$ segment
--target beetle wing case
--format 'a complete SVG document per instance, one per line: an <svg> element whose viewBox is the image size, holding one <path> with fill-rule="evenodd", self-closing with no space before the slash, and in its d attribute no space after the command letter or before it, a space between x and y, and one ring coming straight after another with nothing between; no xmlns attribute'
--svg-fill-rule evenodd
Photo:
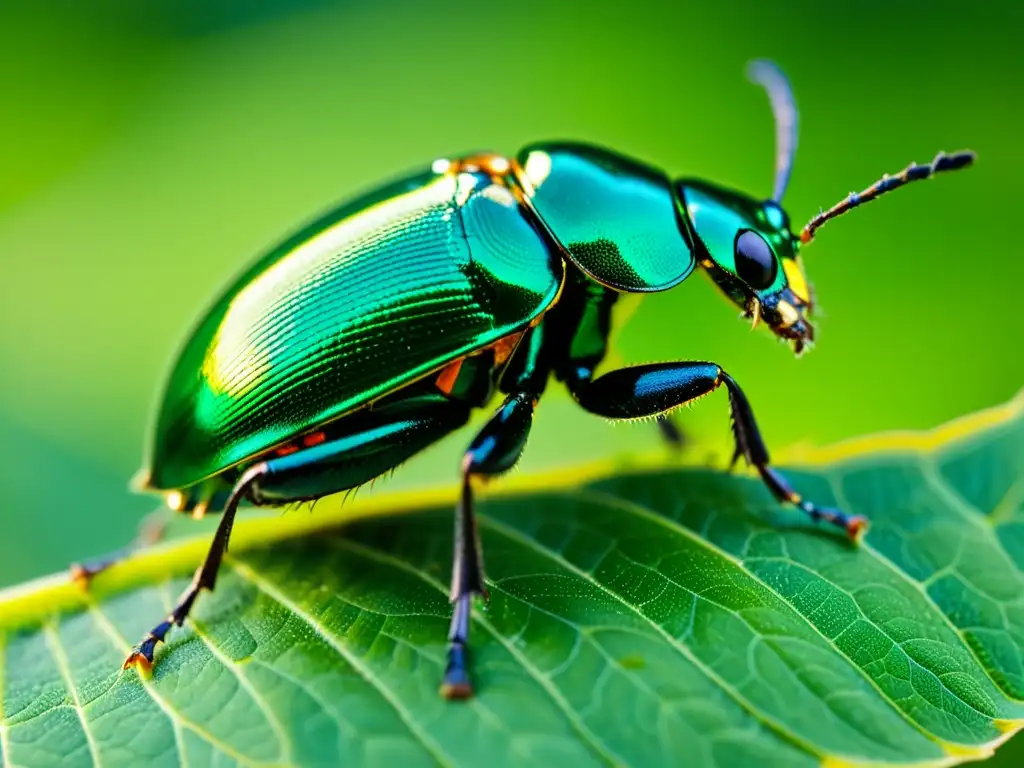
<svg viewBox="0 0 1024 768"><path fill-rule="evenodd" d="M556 299L563 275L562 261L508 187L487 173L450 170L414 175L339 208L304 229L262 258L219 298L188 341L173 368L158 415L148 476L151 489L173 489L189 486L406 385L452 361L526 328Z"/></svg>

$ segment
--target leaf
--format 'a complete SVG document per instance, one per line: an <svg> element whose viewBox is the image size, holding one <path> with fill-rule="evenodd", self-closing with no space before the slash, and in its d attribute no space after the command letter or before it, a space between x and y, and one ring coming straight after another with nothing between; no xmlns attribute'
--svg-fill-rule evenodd
<svg viewBox="0 0 1024 768"><path fill-rule="evenodd" d="M480 505L492 600L475 615L472 640L479 696L467 703L445 703L435 693L444 664L452 493L384 498L369 504L322 503L313 513L259 514L240 521L216 593L203 595L192 620L160 649L152 678L119 669L128 647L165 612L206 549L208 536L189 537L140 554L98 577L86 594L61 575L0 593L0 750L3 766L237 764L502 766L507 764L749 766L948 765L985 756L1024 724L1024 402L1024 397L928 434L890 435L793 457L806 468L791 477L806 494L870 516L874 525L860 548L771 502L757 480L704 469L652 466L614 475L599 467L557 480L507 482Z"/></svg>

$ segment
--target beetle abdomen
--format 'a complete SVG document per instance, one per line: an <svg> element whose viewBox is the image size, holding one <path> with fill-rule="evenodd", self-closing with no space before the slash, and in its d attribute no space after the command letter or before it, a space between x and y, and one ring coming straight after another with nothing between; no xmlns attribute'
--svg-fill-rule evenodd
<svg viewBox="0 0 1024 768"><path fill-rule="evenodd" d="M374 400L458 358L527 326L555 299L562 278L561 261L530 222L507 186L483 173L422 173L336 211L263 258L218 301L188 342L171 376L157 422L149 486L156 489L183 488Z"/></svg>

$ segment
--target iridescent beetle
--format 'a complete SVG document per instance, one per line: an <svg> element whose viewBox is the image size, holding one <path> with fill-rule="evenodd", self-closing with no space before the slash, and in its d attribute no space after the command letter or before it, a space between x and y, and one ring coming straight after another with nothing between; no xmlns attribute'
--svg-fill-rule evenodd
<svg viewBox="0 0 1024 768"><path fill-rule="evenodd" d="M696 179L671 180L660 171L617 153L578 143L547 143L528 146L513 159L490 153L443 161L333 210L265 254L228 288L199 322L174 365L157 418L142 488L165 493L174 509L196 513L219 507L224 511L207 557L170 615L149 633L124 663L148 665L173 624L182 625L201 589L213 589L240 501L264 505L313 499L359 486L386 472L467 422L472 409L485 406L497 390L505 394L504 402L471 443L461 462L462 490L457 510L448 661L441 692L450 699L472 694L467 655L472 595L487 596L473 507L473 480L502 474L515 464L523 449L537 403L553 376L586 411L616 420L661 416L723 385L729 393L737 457L747 459L776 499L841 528L856 539L866 521L803 499L772 466L749 403L737 382L715 363L689 361L640 365L594 376L606 353L612 307L623 293L648 293L673 289L699 265L755 324L761 319L799 353L813 337L811 292L798 253L822 224L899 186L971 164L973 153L939 154L931 164L910 166L816 216L795 237L780 203L788 183L797 136L795 108L786 78L768 62L754 65L751 76L767 88L778 125L774 192L767 202Z"/></svg>

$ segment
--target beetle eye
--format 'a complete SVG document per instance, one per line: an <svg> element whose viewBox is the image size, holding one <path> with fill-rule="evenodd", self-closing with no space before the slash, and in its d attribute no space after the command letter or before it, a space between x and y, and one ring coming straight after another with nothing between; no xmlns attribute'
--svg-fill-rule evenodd
<svg viewBox="0 0 1024 768"><path fill-rule="evenodd" d="M770 247L758 233L752 230L745 230L740 233L735 242L735 259L738 276L751 287L759 291L767 288L774 282L777 272L777 264L773 253Z"/></svg>

